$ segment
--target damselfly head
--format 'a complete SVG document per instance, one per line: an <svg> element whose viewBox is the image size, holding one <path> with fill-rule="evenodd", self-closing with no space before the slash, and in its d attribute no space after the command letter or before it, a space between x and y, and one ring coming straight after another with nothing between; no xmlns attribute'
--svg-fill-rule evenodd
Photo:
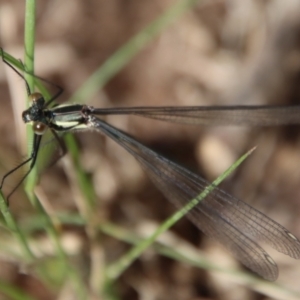
<svg viewBox="0 0 300 300"><path fill-rule="evenodd" d="M43 115L43 111L45 104L45 100L41 93L33 93L29 95L29 99L31 103L31 106L26 110L22 113L22 118L25 123L40 121Z"/></svg>

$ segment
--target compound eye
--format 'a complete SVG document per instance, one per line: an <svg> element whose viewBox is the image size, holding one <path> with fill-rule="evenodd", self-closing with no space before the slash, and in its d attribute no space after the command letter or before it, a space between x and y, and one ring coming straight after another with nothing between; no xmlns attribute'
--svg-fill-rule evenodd
<svg viewBox="0 0 300 300"><path fill-rule="evenodd" d="M40 122L33 122L33 130L35 134L42 135L46 132L47 128L47 127L44 123Z"/></svg>
<svg viewBox="0 0 300 300"><path fill-rule="evenodd" d="M30 114L29 115L28 111L24 111L22 114L22 118L25 123L27 123L31 121Z"/></svg>
<svg viewBox="0 0 300 300"><path fill-rule="evenodd" d="M42 94L35 92L37 93L33 93L29 95L29 101L32 102L37 102L38 100L43 98Z"/></svg>

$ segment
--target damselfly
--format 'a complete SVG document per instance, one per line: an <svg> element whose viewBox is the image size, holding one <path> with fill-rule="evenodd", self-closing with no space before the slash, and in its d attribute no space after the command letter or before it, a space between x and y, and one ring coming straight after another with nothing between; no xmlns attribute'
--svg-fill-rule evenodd
<svg viewBox="0 0 300 300"><path fill-rule="evenodd" d="M252 125L263 126L299 123L300 106L228 106L206 107L138 107L101 109L90 106L77 104L73 105L52 105L61 92L61 90L51 99L46 102L41 93L31 93L26 80L25 80L29 97L32 105L22 113L24 123L31 123L34 131L34 137L31 156L2 177L1 189L7 177L26 164L30 165L29 170L9 195L8 198L23 181L35 165L43 135L48 129L52 132L55 139L60 140L57 133L76 130L93 129L100 131L111 138L136 158L152 180L171 202L180 208L184 206L190 200L195 198L210 184L206 180L169 160L148 148L129 135L102 120L97 116L114 115L133 115L160 120L187 124L208 125ZM215 188L207 197L186 214L194 224L207 235L216 239L232 252L242 263L264 278L270 280L275 280L278 275L278 268L274 261L256 241L261 241L267 243L277 250L294 258L300 258L300 241L285 228L265 215L244 202L230 195L219 188ZM23 78L25 78L12 65L5 60L2 52L3 61Z"/></svg>

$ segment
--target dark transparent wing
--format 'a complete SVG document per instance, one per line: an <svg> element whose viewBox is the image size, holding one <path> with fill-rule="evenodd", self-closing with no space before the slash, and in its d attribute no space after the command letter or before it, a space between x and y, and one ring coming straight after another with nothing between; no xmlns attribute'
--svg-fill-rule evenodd
<svg viewBox="0 0 300 300"><path fill-rule="evenodd" d="M187 124L204 125L235 125L258 126L268 126L290 124L300 124L300 106L205 106L191 106L189 107L136 107L122 108L94 109L92 110L93 114L100 115L106 115L110 114L117 115L135 115L154 119Z"/></svg>
<svg viewBox="0 0 300 300"><path fill-rule="evenodd" d="M264 278L272 281L276 279L278 275L277 265L269 255L257 244L256 240L260 240L269 244L277 250L294 258L300 258L300 244L299 240L282 226L242 201L230 195L218 188L216 189L194 207L187 215L193 223L206 234L216 239L226 247L245 265ZM141 164L144 169L154 182L177 207L182 207L192 199L197 198L200 193L210 184L200 177L151 150L138 142L130 136L101 120L92 116L88 126L98 129L110 137L134 156Z"/></svg>

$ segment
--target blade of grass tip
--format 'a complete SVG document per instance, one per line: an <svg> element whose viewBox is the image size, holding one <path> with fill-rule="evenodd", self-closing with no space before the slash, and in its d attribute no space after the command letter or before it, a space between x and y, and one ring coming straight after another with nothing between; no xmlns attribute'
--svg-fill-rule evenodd
<svg viewBox="0 0 300 300"><path fill-rule="evenodd" d="M11 64L22 71L23 71L23 64L17 59L12 56L8 53L3 50L3 58Z"/></svg>
<svg viewBox="0 0 300 300"><path fill-rule="evenodd" d="M70 102L79 103L84 101L96 93L96 91L100 89L115 75L140 51L156 37L169 25L194 6L200 0L182 0L176 2L174 5L133 37L113 54L109 57L99 69L94 72L90 77L76 92L69 100Z"/></svg>
<svg viewBox="0 0 300 300"><path fill-rule="evenodd" d="M186 214L190 210L194 207L201 201L213 190L241 164L257 147L254 147L239 159L229 168L210 185L197 197L193 199L169 218L160 226L156 230L149 238L145 239L133 248L116 262L107 267L106 273L106 277L109 282L114 280L118 278L133 262L136 259L140 256L142 252L146 250L156 239L160 234L164 232L172 226Z"/></svg>
<svg viewBox="0 0 300 300"><path fill-rule="evenodd" d="M21 71L25 71L24 69L24 65L17 59L12 56L8 53L4 51L3 50L3 55L5 60ZM35 79L35 84L46 100L51 98L51 94L49 92L44 86L39 79ZM24 76L26 74L25 72ZM33 77L30 75L29 75L29 76Z"/></svg>

